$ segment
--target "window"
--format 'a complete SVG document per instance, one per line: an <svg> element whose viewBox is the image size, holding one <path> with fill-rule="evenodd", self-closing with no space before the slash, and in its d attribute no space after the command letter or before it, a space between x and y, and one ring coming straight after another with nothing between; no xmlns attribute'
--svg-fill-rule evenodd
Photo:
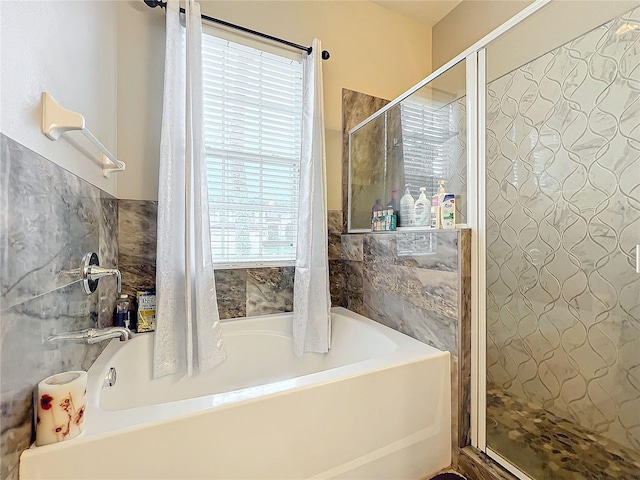
<svg viewBox="0 0 640 480"><path fill-rule="evenodd" d="M405 182L411 185L412 191L416 191L419 187L426 187L426 194L429 198L438 191L438 182L442 179L448 180L451 174L451 168L445 148L445 142L458 132L450 132L450 126L452 115L452 104L440 106L426 100L406 99L401 104L401 116Z"/></svg>
<svg viewBox="0 0 640 480"><path fill-rule="evenodd" d="M213 261L217 268L254 265L294 265L296 252L302 108L302 62L219 38L208 34L203 34L204 111L206 157Z"/></svg>

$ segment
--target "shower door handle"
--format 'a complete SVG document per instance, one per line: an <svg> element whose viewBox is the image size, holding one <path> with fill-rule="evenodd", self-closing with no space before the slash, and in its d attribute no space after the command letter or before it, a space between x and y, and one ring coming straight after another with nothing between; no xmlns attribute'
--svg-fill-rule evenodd
<svg viewBox="0 0 640 480"><path fill-rule="evenodd" d="M636 245L636 273L640 273L640 245Z"/></svg>

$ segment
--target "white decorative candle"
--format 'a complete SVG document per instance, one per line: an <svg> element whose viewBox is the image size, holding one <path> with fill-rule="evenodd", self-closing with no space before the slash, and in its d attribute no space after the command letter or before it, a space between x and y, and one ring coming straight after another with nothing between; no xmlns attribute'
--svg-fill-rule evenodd
<svg viewBox="0 0 640 480"><path fill-rule="evenodd" d="M40 446L55 443L77 437L84 429L84 417L86 398L87 375L86 371L71 371L50 376L39 383L37 388L36 445Z"/></svg>

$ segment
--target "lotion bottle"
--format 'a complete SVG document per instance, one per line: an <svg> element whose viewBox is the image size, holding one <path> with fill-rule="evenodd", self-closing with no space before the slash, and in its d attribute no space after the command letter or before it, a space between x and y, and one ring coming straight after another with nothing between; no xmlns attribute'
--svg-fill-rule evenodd
<svg viewBox="0 0 640 480"><path fill-rule="evenodd" d="M410 191L408 183L405 187L405 193L401 199L400 214L400 219L401 225L399 226L406 227L413 226L415 225L414 216L414 206L415 202L413 197L411 196Z"/></svg>
<svg viewBox="0 0 640 480"><path fill-rule="evenodd" d="M426 187L421 187L419 197L416 201L414 207L414 218L416 226L429 226L430 220L430 203L428 199L425 194Z"/></svg>

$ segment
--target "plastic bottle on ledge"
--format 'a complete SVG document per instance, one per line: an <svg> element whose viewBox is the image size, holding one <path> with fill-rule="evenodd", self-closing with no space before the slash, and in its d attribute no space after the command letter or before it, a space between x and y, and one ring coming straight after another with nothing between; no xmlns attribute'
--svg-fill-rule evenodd
<svg viewBox="0 0 640 480"><path fill-rule="evenodd" d="M430 222L430 203L425 193L426 188L421 186L419 198L415 201L414 210L414 220L416 226L429 226Z"/></svg>
<svg viewBox="0 0 640 480"><path fill-rule="evenodd" d="M392 209L393 211L396 214L398 225L400 221L400 216L398 196L398 190L393 188L391 198L387 206L387 209Z"/></svg>
<svg viewBox="0 0 640 480"><path fill-rule="evenodd" d="M405 187L405 193L401 199L399 226L404 227L409 227L415 225L414 216L414 207L415 203L414 199L411 195L408 183Z"/></svg>
<svg viewBox="0 0 640 480"><path fill-rule="evenodd" d="M115 309L114 322L114 326L119 327L131 328L131 301L128 295L124 294L117 299Z"/></svg>
<svg viewBox="0 0 640 480"><path fill-rule="evenodd" d="M443 200L446 193L444 186L446 182L440 179L438 192L432 197L431 212L431 228L442 228L440 209Z"/></svg>

